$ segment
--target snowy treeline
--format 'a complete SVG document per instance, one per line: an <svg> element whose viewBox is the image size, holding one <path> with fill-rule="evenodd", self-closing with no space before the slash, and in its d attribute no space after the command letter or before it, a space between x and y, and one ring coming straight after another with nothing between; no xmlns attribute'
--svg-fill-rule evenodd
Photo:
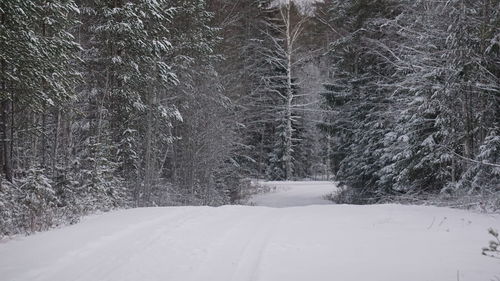
<svg viewBox="0 0 500 281"><path fill-rule="evenodd" d="M324 129L330 132L336 147L332 156L338 179L349 187L341 196L344 201L361 203L376 202L392 195L411 195L438 194L461 197L479 195L493 209L500 209L500 0L458 0L444 1L422 0L416 1L392 0L388 1L333 1L326 14L335 38L331 43L329 52L330 80L325 86L326 107L336 112L326 116Z"/></svg>
<svg viewBox="0 0 500 281"><path fill-rule="evenodd" d="M117 207L192 204L218 205L238 200L247 176L279 180L334 174L348 188L341 195L346 201L362 203L379 201L390 195L430 193L471 193L497 198L500 183L499 32L499 0L464 1L355 0L349 1L194 0L10 0L0 2L0 156L2 179L0 190L0 234L40 230L61 222L73 221L85 213Z"/></svg>
<svg viewBox="0 0 500 281"><path fill-rule="evenodd" d="M88 212L124 206L144 206L174 204L221 204L229 201L240 180L235 152L238 138L235 132L238 126L233 103L228 97L216 68L222 58L216 49L221 40L213 15L204 0L164 0L152 1L100 0L90 1L10 0L0 2L0 32L1 88L2 180L0 192L0 234L16 233L21 230L36 231L62 221L71 221Z"/></svg>

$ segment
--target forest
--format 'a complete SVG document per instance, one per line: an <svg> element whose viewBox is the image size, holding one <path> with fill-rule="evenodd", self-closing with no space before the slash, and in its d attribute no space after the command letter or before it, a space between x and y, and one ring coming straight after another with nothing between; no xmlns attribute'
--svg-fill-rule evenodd
<svg viewBox="0 0 500 281"><path fill-rule="evenodd" d="M118 208L158 206L203 205L215 206L239 202L253 178L273 180L324 179L338 182L342 189L331 198L340 203L363 204L426 201L460 207L500 211L500 0L186 0L1 0L0 8L0 236L44 230L63 223L76 223L82 215Z"/></svg>

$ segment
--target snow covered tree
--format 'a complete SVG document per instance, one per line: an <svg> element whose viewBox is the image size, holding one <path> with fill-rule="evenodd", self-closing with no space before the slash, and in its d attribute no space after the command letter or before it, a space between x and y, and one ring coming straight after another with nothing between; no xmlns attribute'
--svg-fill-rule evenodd
<svg viewBox="0 0 500 281"><path fill-rule="evenodd" d="M45 113L40 113L50 108L56 108L73 96L78 74L74 67L79 47L69 30L76 24L76 17L79 11L73 0L59 1L9 1L0 3L0 28L1 92L0 96L2 117L2 163L4 175L11 182L13 178L13 152L15 129L21 125L16 123L16 112L22 110L30 111L35 115L41 116L45 121ZM41 147L42 159L45 152L45 147ZM38 123L29 125L36 127ZM37 151L32 151L36 156Z"/></svg>
<svg viewBox="0 0 500 281"><path fill-rule="evenodd" d="M314 28L315 21L311 11L306 12L300 1L250 1L243 1L241 16L232 17L234 29L239 31L235 34L228 34L236 40L225 39L230 43L229 51L223 53L232 55L228 68L234 71L228 75L234 79L236 72L238 79L233 85L240 95L236 98L242 126L240 130L243 140L239 150L244 152L241 158L245 172L254 177L264 177L278 179L286 179L287 116L287 79L287 34L288 9L290 13L288 32L298 31L291 47L291 73L292 103L290 108L291 116L291 158L288 166L292 168L291 177L307 177L312 165L308 165L313 157L308 153L316 142L307 142L305 138L314 139L313 132L315 128L305 116L315 102L308 96L316 91L309 89L315 86L313 80L306 82L308 87L299 86L309 74L304 68L313 64L313 59L320 53ZM234 48L234 42L238 42L238 48Z"/></svg>
<svg viewBox="0 0 500 281"><path fill-rule="evenodd" d="M202 204L217 205L229 201L229 193L238 187L238 162L235 156L237 120L234 107L229 97L232 93L226 89L227 83L218 73L219 67L223 64L222 55L218 52L221 42L220 34L222 30L215 24L214 13L210 11L210 5L201 0L176 1L176 13L173 19L172 43L175 47L169 55L173 63L173 68L180 80L179 84L169 89L171 93L169 101L177 107L182 115L182 120L175 121L171 129L173 140L170 147L163 152L165 157L161 163L162 169L161 174L165 180L171 182L174 186L170 195L172 200L181 204ZM211 5L217 5L212 0Z"/></svg>
<svg viewBox="0 0 500 281"><path fill-rule="evenodd" d="M495 38L498 31L492 26L498 22L498 15L490 10L499 4L495 1L451 1L447 2L425 1L413 1L333 2L335 12L330 24L338 39L332 45L333 78L327 83L325 95L328 107L334 112L324 126L340 142L336 150L342 159L337 176L347 185L361 191L362 197L379 199L391 194L428 192L435 193L456 188L456 183L471 164L477 153L487 134L495 127L498 108L498 69L493 62L499 57ZM349 22L352 29L342 28L345 22Z"/></svg>
<svg viewBox="0 0 500 281"><path fill-rule="evenodd" d="M302 40L311 18L310 14L306 13L293 1L258 1L255 9L259 17L255 19L247 19L246 23L258 27L247 34L248 43L244 46L243 50L247 55L245 67L246 71L246 80L251 91L242 99L242 107L243 123L246 127L246 144L255 149L249 155L255 161L251 164L258 175L276 179L289 179L295 175L294 166L298 164L294 158L301 152L293 150L303 143L297 131L303 121L301 114L297 109L304 100L299 90L297 71L299 66L312 57L304 47Z"/></svg>
<svg viewBox="0 0 500 281"><path fill-rule="evenodd" d="M169 39L171 30L170 24L174 14L174 10L171 1L94 1L84 9L86 17L82 21L86 30L82 33L85 50L84 58L87 63L86 88L82 93L82 101L88 104L90 114L88 138L89 142L96 150L89 155L94 178L101 164L107 166L91 154L104 154L104 158L115 168L109 172L115 176L119 176L129 183L136 204L141 205L149 201L149 195L157 173L155 169L153 155L156 155L154 144L158 142L153 135L157 123L168 125L171 120L177 118L178 112L175 108L159 101L165 90L178 81L166 59L172 47ZM138 143L144 144L139 151L135 151ZM139 159L134 157L139 153L145 157ZM163 133L157 136L164 139Z"/></svg>
<svg viewBox="0 0 500 281"><path fill-rule="evenodd" d="M467 161L471 162L468 169L464 173L457 186L457 188L469 194L479 193L483 194L486 198L490 198L490 203L486 202L482 203L491 205L483 207L493 210L499 210L500 208L500 136L498 132L499 128L497 127L496 129L491 131L479 149L479 152L475 159L464 159Z"/></svg>
<svg viewBox="0 0 500 281"><path fill-rule="evenodd" d="M439 191L448 186L455 184L469 164L456 155L474 159L478 149L477 145L485 140L484 135L494 123L497 100L494 93L498 91L498 85L490 62L497 54L486 49L486 41L494 38L492 32L485 32L486 28L478 13L482 8L472 3L457 1L446 3L422 1L407 4L408 9L395 21L387 24L396 30L401 30L401 26L407 27L399 33L404 37L399 46L394 49L395 63L398 67L399 80L394 85L399 103L407 105L400 110L400 119L398 123L398 139L404 139L406 144L402 147L399 143L394 142L399 152L396 157L395 171L397 175L396 184L401 190L414 190Z"/></svg>
<svg viewBox="0 0 500 281"><path fill-rule="evenodd" d="M392 129L392 104L389 98L391 93L387 86L392 80L391 76L395 71L391 62L384 59L387 52L379 43L385 42L384 34L380 32L381 23L386 19L390 19L396 14L397 6L388 1L333 1L328 8L331 16L329 24L336 32L335 39L330 45L329 55L330 69L330 81L326 83L323 95L325 99L325 108L331 111L325 118L325 122L319 126L334 140L334 160L339 163L335 167L337 174L337 179L342 183L354 189L352 201L359 203L376 201L380 196L378 192L384 188L379 186L380 177L378 173L386 164L385 149L384 143L385 137Z"/></svg>
<svg viewBox="0 0 500 281"><path fill-rule="evenodd" d="M308 16L299 12L293 1L275 1L270 4L269 9L270 15L264 31L271 43L270 47L264 55L267 57L268 63L275 68L275 74L267 78L267 90L269 90L269 94L276 95L282 100L277 106L279 112L275 143L275 147L271 157L271 164L270 168L274 178L291 179L293 172L293 150L295 135L295 131L293 123L298 122L296 114L292 111L297 98L297 94L296 90L297 84L294 77L294 72L296 65L299 61L296 57L298 49L298 40L302 34L304 26L308 19ZM277 170L282 169L283 175L277 174Z"/></svg>

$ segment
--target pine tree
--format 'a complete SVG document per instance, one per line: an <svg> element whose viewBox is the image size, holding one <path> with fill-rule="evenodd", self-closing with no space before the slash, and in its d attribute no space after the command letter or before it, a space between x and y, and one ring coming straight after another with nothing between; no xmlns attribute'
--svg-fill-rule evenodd
<svg viewBox="0 0 500 281"><path fill-rule="evenodd" d="M175 107L159 102L165 90L179 81L165 58L171 53L171 23L175 11L169 1L141 1L137 2L125 1L98 1L87 7L83 22L86 29L84 33L85 58L87 62L87 89L82 92L83 102L88 98L89 111L91 115L87 139L90 145L96 148L86 159L93 161L86 166L93 166L91 175L96 179L100 168L108 169L111 177L116 176L118 181L125 180L129 183L134 200L139 205L147 204L157 173L156 169L155 148L157 141L152 134L158 123L167 125L179 115ZM143 143L142 150L136 151L138 143ZM139 153L145 157L138 159L134 157ZM163 134L157 137L165 138Z"/></svg>
<svg viewBox="0 0 500 281"><path fill-rule="evenodd" d="M325 101L325 107L332 112L325 117L325 122L319 126L335 140L334 146L335 152L334 159L337 164L337 178L341 183L353 188L353 196L350 200L357 203L378 201L382 193L390 191L387 185L381 181L380 171L389 164L387 158L385 145L386 137L393 129L393 105L390 98L391 90L387 85L391 84L394 69L392 63L385 58L387 52L384 48L385 41L384 34L380 32L381 25L386 20L395 16L398 6L388 1L359 1L343 2L332 2L329 11L332 15L330 25L342 31L335 35L338 38L331 43L329 55L331 77L329 82L325 84L325 90L323 94Z"/></svg>
<svg viewBox="0 0 500 281"><path fill-rule="evenodd" d="M495 80L488 69L491 55L478 54L478 50L484 52L483 44L478 34L482 33L478 18L477 9L462 1L450 3L429 3L425 2L407 3L410 8L396 22L394 29L400 30L400 26L407 26L406 31L401 33L404 39L395 52L398 58L395 62L398 67L399 82L395 84L400 98L398 102L407 105L401 112L397 127L399 138L405 139L406 145L394 144L397 152L395 169L397 189L414 190L438 191L455 184L468 164L457 156L458 154L472 159L477 152L477 144L484 140L484 130L491 126L496 102L491 94L495 91ZM475 84L471 81L485 81ZM475 130L479 126L482 130Z"/></svg>
<svg viewBox="0 0 500 281"><path fill-rule="evenodd" d="M79 76L75 68L75 64L79 47L68 30L76 24L76 15L80 12L73 1L41 1L9 1L2 3L0 7L1 24L0 34L2 43L0 52L1 68L1 82L2 90L1 94L2 128L3 142L2 149L3 169L5 177L11 182L13 178L13 156L14 142L13 137L17 135L14 127L20 127L25 124L16 121L15 111L25 108L45 120L45 114L39 114L49 108L56 108L73 96L73 91ZM45 147L41 147L41 152L44 160ZM30 124L28 120L26 126L37 126L37 124ZM32 151L36 156L37 151ZM42 124L44 130L46 124ZM43 160L41 164L45 165ZM26 163L17 163L21 165Z"/></svg>

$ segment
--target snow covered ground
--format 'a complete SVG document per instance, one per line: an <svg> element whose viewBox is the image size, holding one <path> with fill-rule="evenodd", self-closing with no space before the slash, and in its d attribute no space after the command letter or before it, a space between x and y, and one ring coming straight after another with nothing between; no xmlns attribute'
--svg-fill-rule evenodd
<svg viewBox="0 0 500 281"><path fill-rule="evenodd" d="M332 204L332 202L324 198L325 195L333 192L336 188L333 183L325 181L297 181L293 182L287 181L270 181L261 183L265 185L275 187L275 191L270 193L259 194L250 199L250 204L259 206L278 207L291 207L298 206L317 205Z"/></svg>
<svg viewBox="0 0 500 281"><path fill-rule="evenodd" d="M276 192L257 196L252 200L257 206L189 207L151 208L124 210L88 217L79 224L0 243L0 281L38 280L59 281L256 281L362 281L366 280L383 281L489 281L500 277L500 260L481 256L481 248L488 244L487 228L492 227L500 228L500 217L445 208L389 205L366 206L334 205L322 199L322 195L332 189L332 185L322 182L304 182L300 183L268 183L280 186Z"/></svg>

